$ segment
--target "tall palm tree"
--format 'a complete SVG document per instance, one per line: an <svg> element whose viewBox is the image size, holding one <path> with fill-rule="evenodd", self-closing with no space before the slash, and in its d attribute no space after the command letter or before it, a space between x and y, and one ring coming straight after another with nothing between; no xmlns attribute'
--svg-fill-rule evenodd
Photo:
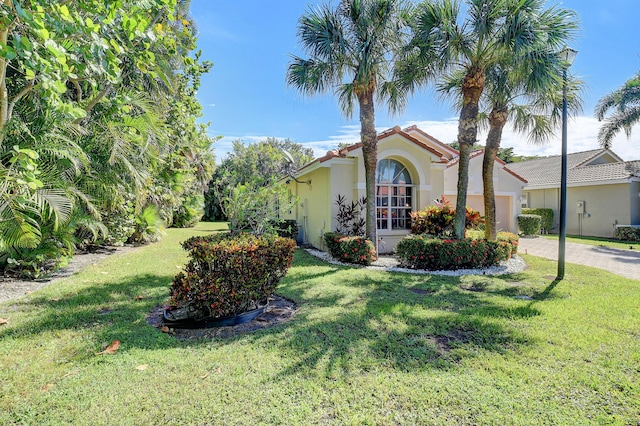
<svg viewBox="0 0 640 426"><path fill-rule="evenodd" d="M624 85L618 89L600 99L595 108L595 114L599 121L605 120L598 134L598 139L603 147L609 148L612 140L622 129L629 138L632 127L640 121L640 71L636 76L626 81ZM612 110L612 114L607 117L607 114Z"/></svg>
<svg viewBox="0 0 640 426"><path fill-rule="evenodd" d="M521 20L520 26L528 29L523 32L523 41L529 48L521 48L518 56L507 56L505 62L487 71L486 98L490 111L488 115L489 130L484 151L482 172L484 192L485 224L485 237L490 240L496 240L495 190L493 176L494 165L501 142L502 133L507 121L511 119L515 131L529 135L529 140L534 143L543 143L552 135L561 118L562 92L558 89L562 87L563 64L558 55L558 51L568 42L578 27L575 13L570 10L555 8L544 9L544 1L533 0L520 3L519 12L516 16ZM572 79L568 99L573 110L580 108L580 99L577 92L581 83Z"/></svg>
<svg viewBox="0 0 640 426"><path fill-rule="evenodd" d="M333 88L338 96L341 110L348 117L352 117L355 102L358 102L366 184L366 237L376 242L375 173L377 165L377 135L375 125L375 97L380 95L379 86L389 80L391 62L394 51L401 45L403 30L409 6L402 0L342 0L334 10L327 3L308 12L299 19L298 35L303 47L309 55L308 59L293 56L287 71L287 84L307 95L325 92Z"/></svg>
<svg viewBox="0 0 640 426"><path fill-rule="evenodd" d="M541 3L537 0L466 0L466 15L461 17L461 1L457 0L424 1L419 7L413 21L413 37L406 54L397 67L397 80L403 89L411 91L424 84L436 81L443 82L457 74L461 75L460 90L462 98L458 129L458 142L460 146L455 225L455 233L458 238L464 238L469 162L470 154L477 139L479 106L484 91L488 73L497 66L508 62L508 58L517 57L531 50L531 43L536 40L526 22L526 6Z"/></svg>

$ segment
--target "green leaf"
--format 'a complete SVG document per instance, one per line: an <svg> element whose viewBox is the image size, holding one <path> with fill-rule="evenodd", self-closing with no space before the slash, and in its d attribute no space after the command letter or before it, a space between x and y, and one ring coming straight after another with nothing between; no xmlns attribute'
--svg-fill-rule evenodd
<svg viewBox="0 0 640 426"><path fill-rule="evenodd" d="M29 80L34 80L35 78L35 74L33 70L29 69L27 69L26 72L26 79Z"/></svg>
<svg viewBox="0 0 640 426"><path fill-rule="evenodd" d="M65 93L67 89L66 86L65 82L59 80L54 82L54 88L56 91L57 92L61 94Z"/></svg>
<svg viewBox="0 0 640 426"><path fill-rule="evenodd" d="M42 28L37 31L41 38L45 40L47 40L50 38L50 34L49 32L46 28Z"/></svg>

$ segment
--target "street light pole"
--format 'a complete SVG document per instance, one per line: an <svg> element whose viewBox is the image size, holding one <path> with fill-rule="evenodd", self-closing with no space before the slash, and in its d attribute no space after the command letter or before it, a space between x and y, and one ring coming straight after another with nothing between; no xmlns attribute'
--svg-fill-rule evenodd
<svg viewBox="0 0 640 426"><path fill-rule="evenodd" d="M563 96L562 119L562 142L561 165L560 209L559 228L559 240L558 267L556 281L564 279L565 269L566 224L567 205L567 75L569 66L572 64L577 54L576 50L566 47L560 53L560 58L563 62Z"/></svg>

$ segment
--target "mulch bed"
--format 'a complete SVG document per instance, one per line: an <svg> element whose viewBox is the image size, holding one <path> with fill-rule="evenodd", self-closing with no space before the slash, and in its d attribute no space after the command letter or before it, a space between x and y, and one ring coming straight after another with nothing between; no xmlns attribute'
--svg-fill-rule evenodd
<svg viewBox="0 0 640 426"><path fill-rule="evenodd" d="M293 301L277 295L272 295L269 299L269 304L264 313L260 315L252 321L246 323L233 326L192 329L188 329L170 328L166 327L162 320L162 316L165 306L159 306L152 310L147 317L147 322L152 326L181 340L188 339L215 338L226 338L233 337L255 331L255 330L267 328L290 321L294 316L297 311L297 305Z"/></svg>

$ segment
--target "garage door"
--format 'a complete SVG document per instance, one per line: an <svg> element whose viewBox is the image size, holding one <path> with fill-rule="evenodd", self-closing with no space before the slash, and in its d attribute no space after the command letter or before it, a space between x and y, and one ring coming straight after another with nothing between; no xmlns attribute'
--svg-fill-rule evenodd
<svg viewBox="0 0 640 426"><path fill-rule="evenodd" d="M512 196L496 196L496 210L497 230L499 231L503 230L512 232L516 231L513 221L512 206ZM473 209L478 211L484 216L484 199L482 195L469 195L467 198L467 205Z"/></svg>

